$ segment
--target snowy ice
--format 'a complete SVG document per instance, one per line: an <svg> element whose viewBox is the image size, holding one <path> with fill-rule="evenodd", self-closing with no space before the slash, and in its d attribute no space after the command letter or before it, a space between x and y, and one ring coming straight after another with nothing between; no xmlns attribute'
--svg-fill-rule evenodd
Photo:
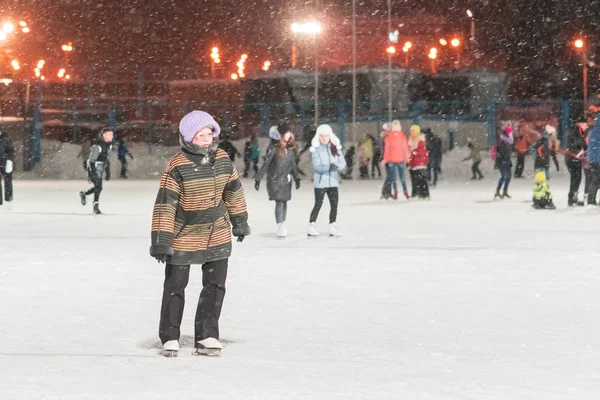
<svg viewBox="0 0 600 400"><path fill-rule="evenodd" d="M324 236L308 239L305 234L313 199L311 183L305 180L288 207L288 239L275 238L274 204L267 201L265 189L256 193L250 180L244 180L253 234L242 243L234 243L221 324L223 356L215 359L193 357L193 319L201 284L201 269L193 267L182 329L182 348L176 360L159 356L158 323L164 268L149 257L150 215L158 185L156 181L107 181L101 200L102 216L92 217L91 206L81 207L77 192L89 186L85 181L16 181L13 209L0 208L0 321L0 392L5 399L387 399L596 399L600 390L600 343L597 318L600 312L600 252L598 248L600 209L566 208L567 181L560 172L551 183L558 211L534 211L530 206L532 182L528 179L512 183L513 200L492 201L497 175L486 170L486 180L472 183L449 171L428 202L386 201L378 199L380 181L343 182L338 223L344 237L334 239ZM317 224L322 233L327 231L328 205L326 201Z"/></svg>

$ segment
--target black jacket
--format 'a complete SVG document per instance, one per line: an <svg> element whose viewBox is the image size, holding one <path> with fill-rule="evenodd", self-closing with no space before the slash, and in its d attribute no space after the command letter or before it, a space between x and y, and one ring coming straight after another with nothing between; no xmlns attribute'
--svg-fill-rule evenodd
<svg viewBox="0 0 600 400"><path fill-rule="evenodd" d="M12 140L10 136L6 133L0 131L0 164L4 165L7 160L10 160L14 162L14 158L15 152Z"/></svg>
<svg viewBox="0 0 600 400"><path fill-rule="evenodd" d="M570 135L568 139L567 150L565 157L565 162L580 161L574 157L582 152L587 150L587 144L585 138L585 132L578 125L574 132Z"/></svg>
<svg viewBox="0 0 600 400"><path fill-rule="evenodd" d="M543 137L538 140L534 146L534 149L536 153L535 158L534 167L537 171L537 169L548 169L550 166L550 151L548 143L548 137Z"/></svg>
<svg viewBox="0 0 600 400"><path fill-rule="evenodd" d="M501 138L497 142L495 167L498 168L509 166L507 167L512 167L511 155L513 148L513 144L508 141L508 136L502 134Z"/></svg>
<svg viewBox="0 0 600 400"><path fill-rule="evenodd" d="M97 142L92 146L88 160L88 170L92 178L95 177L102 179L102 176L107 167L108 163L108 157L112 149L113 143L109 143L105 142L102 138L99 138Z"/></svg>
<svg viewBox="0 0 600 400"><path fill-rule="evenodd" d="M234 162L237 154L237 156L241 155L237 149L235 147L229 140L226 139L221 142L220 142L218 147L225 151L228 155L231 161Z"/></svg>

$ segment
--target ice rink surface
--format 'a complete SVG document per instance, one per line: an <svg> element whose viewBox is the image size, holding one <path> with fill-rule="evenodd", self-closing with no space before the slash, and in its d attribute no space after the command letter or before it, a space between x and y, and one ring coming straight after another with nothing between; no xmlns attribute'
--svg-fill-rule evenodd
<svg viewBox="0 0 600 400"><path fill-rule="evenodd" d="M565 178L551 182L558 211L537 211L530 208L531 180L517 181L512 187L513 200L491 201L496 186L491 177L478 183L442 182L428 202L381 201L377 181L344 183L338 225L344 236L338 240L324 236L312 240L304 236L313 199L311 184L307 180L288 206L288 239L275 239L274 207L263 188L257 194L250 181L245 181L253 235L241 244L235 242L221 324L224 353L220 359L192 357L193 316L201 285L201 268L193 268L183 325L183 348L178 359L159 357L158 322L164 268L149 257L150 217L158 182L146 181L108 181L100 201L104 216L96 217L79 204L78 191L88 187L85 181L17 181L12 211L0 207L0 343L0 392L5 399L388 399L597 399L600 394L600 209L567 209ZM317 225L326 234L329 208L326 200Z"/></svg>

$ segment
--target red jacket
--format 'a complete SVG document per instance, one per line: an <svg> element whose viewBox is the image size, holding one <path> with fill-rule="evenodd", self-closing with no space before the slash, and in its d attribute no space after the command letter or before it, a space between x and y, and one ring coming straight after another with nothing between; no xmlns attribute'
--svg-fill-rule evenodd
<svg viewBox="0 0 600 400"><path fill-rule="evenodd" d="M393 163L399 163L406 162L409 155L409 150L407 140L405 134L401 131L390 131L385 137L384 158L383 160L384 164L392 162Z"/></svg>
<svg viewBox="0 0 600 400"><path fill-rule="evenodd" d="M423 169L428 167L429 161L429 154L426 148L426 144L424 140L420 139L418 143L416 148L412 149L411 153L410 164L410 169Z"/></svg>

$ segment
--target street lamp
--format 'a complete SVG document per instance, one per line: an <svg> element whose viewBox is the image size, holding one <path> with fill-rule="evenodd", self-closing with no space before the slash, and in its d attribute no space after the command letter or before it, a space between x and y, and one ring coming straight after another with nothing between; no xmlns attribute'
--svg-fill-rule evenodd
<svg viewBox="0 0 600 400"><path fill-rule="evenodd" d="M438 52L437 48L433 47L434 48L431 48L428 56L431 60L431 62L432 74L436 74L436 60L438 56Z"/></svg>
<svg viewBox="0 0 600 400"><path fill-rule="evenodd" d="M213 47L211 50L211 55L210 53L211 61L211 78L213 78L214 80L216 69L216 64L220 64L221 61L218 47Z"/></svg>
<svg viewBox="0 0 600 400"><path fill-rule="evenodd" d="M451 41L451 46L455 48L457 52L457 58L456 65L457 63L457 68L460 68L461 60L461 48L460 50L461 41L457 38L453 38Z"/></svg>
<svg viewBox="0 0 600 400"><path fill-rule="evenodd" d="M587 50L583 39L576 39L574 42L574 46L581 55L583 59L583 105L584 113L587 108L588 94L588 61Z"/></svg>
<svg viewBox="0 0 600 400"><path fill-rule="evenodd" d="M2 27L2 31L6 33L7 34L12 33L14 30L14 24L13 24L10 22L5 22Z"/></svg>
<svg viewBox="0 0 600 400"><path fill-rule="evenodd" d="M271 62L269 61L265 61L262 68L264 71L268 71L269 70L271 66Z"/></svg>
<svg viewBox="0 0 600 400"><path fill-rule="evenodd" d="M442 46L446 46L448 43L446 39L442 38L439 41Z"/></svg>
<svg viewBox="0 0 600 400"><path fill-rule="evenodd" d="M303 23L296 22L292 23L291 26L292 33L299 35L311 35L314 39L314 57L315 61L314 72L314 96L315 100L314 121L315 126L318 126L319 112L319 91L318 84L319 86L318 72L319 68L318 53L318 40L317 42L318 35L322 30L321 24L317 21L308 21ZM295 68L297 57L297 49L294 41L292 41L292 67Z"/></svg>
<svg viewBox="0 0 600 400"><path fill-rule="evenodd" d="M396 53L396 48L394 46L390 46L386 48L386 52L392 55Z"/></svg>

